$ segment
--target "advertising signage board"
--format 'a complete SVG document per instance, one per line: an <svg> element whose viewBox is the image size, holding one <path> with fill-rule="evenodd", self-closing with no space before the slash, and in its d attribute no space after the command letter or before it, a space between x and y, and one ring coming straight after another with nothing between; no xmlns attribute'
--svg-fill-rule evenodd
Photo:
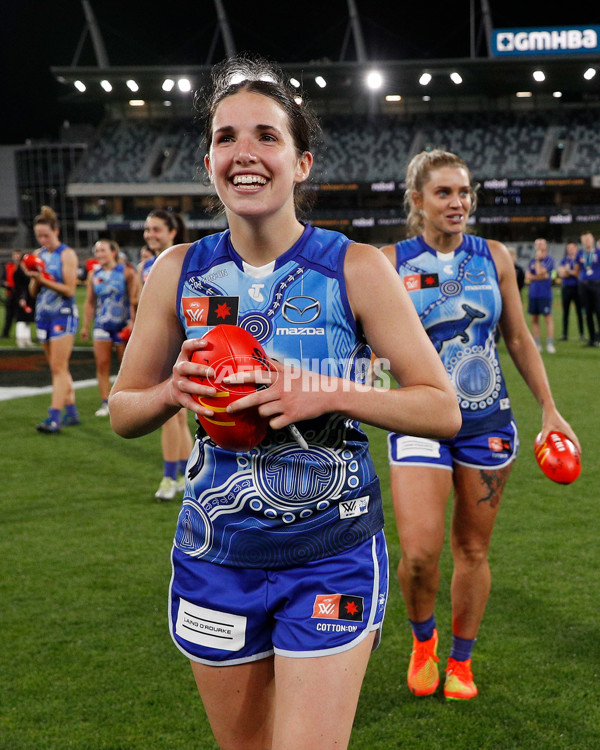
<svg viewBox="0 0 600 750"><path fill-rule="evenodd" d="M495 29L492 34L491 49L493 56L523 56L592 54L600 52L600 25L571 26L532 28Z"/></svg>

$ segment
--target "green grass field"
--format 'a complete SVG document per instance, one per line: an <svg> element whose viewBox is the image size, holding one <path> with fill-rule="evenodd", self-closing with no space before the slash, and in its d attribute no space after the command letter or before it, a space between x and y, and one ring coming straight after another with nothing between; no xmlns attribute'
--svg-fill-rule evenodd
<svg viewBox="0 0 600 750"><path fill-rule="evenodd" d="M186 660L171 643L167 623L167 591L170 575L169 553L178 509L176 504L156 504L152 498L162 472L158 433L128 442L112 434L108 421L92 416L99 402L96 387L78 390L78 404L84 420L82 427L65 429L60 436L41 436L33 427L45 415L49 397L45 395L0 402L2 452L0 622L0 749L5 750L164 750L216 749ZM365 680L351 744L354 750L430 749L439 750L586 750L600 747L600 583L598 480L600 464L596 441L600 418L598 387L600 353L574 340L559 344L556 356L544 355L557 402L579 435L584 448L582 476L572 486L559 486L547 480L535 464L532 445L541 423L538 407L499 345L520 430L521 451L503 500L491 550L493 589L472 661L480 695L470 703L446 703L441 695L419 700L407 691L405 677L411 637L394 571L399 555L387 480L385 434L370 428L373 455L383 481L392 572L389 603L381 647L374 653ZM450 647L450 556L446 549L442 563L442 582L437 611L442 664Z"/></svg>

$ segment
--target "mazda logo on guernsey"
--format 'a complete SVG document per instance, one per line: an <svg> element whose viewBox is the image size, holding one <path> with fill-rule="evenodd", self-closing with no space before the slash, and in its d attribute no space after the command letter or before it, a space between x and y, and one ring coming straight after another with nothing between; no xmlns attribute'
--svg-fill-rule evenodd
<svg viewBox="0 0 600 750"><path fill-rule="evenodd" d="M465 271L465 277L467 281L472 284L482 284L486 282L486 274L483 270L476 271Z"/></svg>
<svg viewBox="0 0 600 750"><path fill-rule="evenodd" d="M307 296L297 296L288 298L284 303L282 309L282 316L288 322L296 325L301 324L308 324L314 321L319 317L321 310L321 303L317 299Z"/></svg>

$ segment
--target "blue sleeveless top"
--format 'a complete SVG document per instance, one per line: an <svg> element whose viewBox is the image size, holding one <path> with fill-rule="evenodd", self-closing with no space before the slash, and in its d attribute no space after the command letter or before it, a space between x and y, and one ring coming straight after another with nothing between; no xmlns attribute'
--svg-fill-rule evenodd
<svg viewBox="0 0 600 750"><path fill-rule="evenodd" d="M156 260L156 256L151 258L147 259L142 267L141 274L141 282L143 285L146 281L153 265Z"/></svg>
<svg viewBox="0 0 600 750"><path fill-rule="evenodd" d="M463 421L459 436L482 434L508 424L513 418L511 407L495 344L495 332L502 308L502 303L496 267L485 239L465 234L463 242L453 254L438 253L426 244L422 236L396 243L396 261L397 267L429 337L440 355L457 394Z"/></svg>
<svg viewBox="0 0 600 750"><path fill-rule="evenodd" d="M36 320L46 321L56 316L71 315L78 317L78 309L76 304L75 297L66 297L52 289L42 285L36 299L35 315ZM64 242L54 251L49 251L43 246L39 255L45 263L45 270L57 282L64 283L62 267L62 252L69 248Z"/></svg>
<svg viewBox="0 0 600 750"><path fill-rule="evenodd" d="M225 565L258 568L285 568L330 556L363 542L384 526L379 484L370 455L366 436L357 422L333 413L297 424L310 447L305 451L291 438L287 430L271 431L258 447L246 453L234 453L218 447L208 437L199 433L186 470L186 488L173 544L185 554ZM307 226L298 242L274 262L258 270L245 264L232 246L229 231L203 238L191 245L184 260L177 299L179 317L187 338L201 337L218 323L236 324L252 333L261 343L267 354L280 362L299 364L305 369L359 381L364 380L370 364L370 352L354 320L347 297L343 273L344 256L350 240L338 233Z"/></svg>
<svg viewBox="0 0 600 750"><path fill-rule="evenodd" d="M94 327L103 329L107 331L120 331L126 324L130 316L130 304L124 265L118 264L112 269L107 271L101 268L95 270L90 280L93 285L94 292L96 296L96 306Z"/></svg>

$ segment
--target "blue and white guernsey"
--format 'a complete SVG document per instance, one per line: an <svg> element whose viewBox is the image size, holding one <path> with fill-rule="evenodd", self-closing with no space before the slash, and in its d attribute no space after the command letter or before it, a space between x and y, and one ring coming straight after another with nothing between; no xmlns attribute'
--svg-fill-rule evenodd
<svg viewBox="0 0 600 750"><path fill-rule="evenodd" d="M48 321L57 316L72 315L78 318L78 309L74 297L66 297L47 286L41 286L36 299L35 314L36 321ZM64 283L62 267L62 253L69 247L63 243L53 252L43 248L39 254L45 264L45 271L57 282Z"/></svg>
<svg viewBox="0 0 600 750"><path fill-rule="evenodd" d="M107 331L120 331L126 325L130 315L130 304L124 264L117 264L112 270L106 270L100 267L95 270L91 278L96 299L96 306L94 326Z"/></svg>
<svg viewBox="0 0 600 750"><path fill-rule="evenodd" d="M144 263L142 267L141 274L141 282L143 285L146 281L153 265L156 260L156 256L151 258L147 259Z"/></svg>
<svg viewBox="0 0 600 750"><path fill-rule="evenodd" d="M225 565L258 568L285 568L330 556L366 540L383 527L382 499L366 436L357 422L333 413L297 424L309 444L308 452L293 441L287 430L271 431L258 447L244 454L223 450L199 432L186 472L186 488L173 544L185 554ZM177 298L179 316L187 338L199 338L219 323L237 324L258 338L268 355L282 362L300 364L303 368L358 381L364 380L370 361L370 351L357 327L348 302L343 273L344 256L350 240L341 234L308 226L297 243L273 263L259 269L247 266L232 247L229 231L212 235L192 244L184 260Z"/></svg>
<svg viewBox="0 0 600 750"><path fill-rule="evenodd" d="M440 355L455 389L462 414L463 423L459 435L466 436L484 433L508 424L512 419L511 407L495 344L495 331L502 309L502 301L496 267L485 239L465 234L463 241L454 253L438 253L428 245L421 236L396 243L396 265L430 339Z"/></svg>

